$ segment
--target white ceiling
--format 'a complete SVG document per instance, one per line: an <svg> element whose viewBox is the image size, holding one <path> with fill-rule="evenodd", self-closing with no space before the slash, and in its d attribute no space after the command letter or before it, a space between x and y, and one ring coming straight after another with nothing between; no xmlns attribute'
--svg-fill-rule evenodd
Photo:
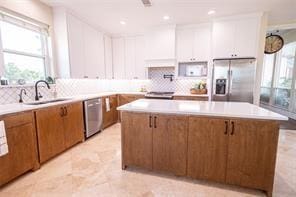
<svg viewBox="0 0 296 197"><path fill-rule="evenodd" d="M127 34L131 33L142 32L146 29L152 26L164 24L186 24L210 21L212 18L253 12L264 11L268 12L269 16L269 24L280 24L296 22L296 0L151 0L153 5L152 7L144 7L141 0L40 0L51 6L63 6L69 9L74 13L84 19L91 24L103 29L108 32L114 34ZM216 14L210 16L206 13L212 9L216 10ZM170 15L170 20L166 21L162 20L164 15ZM126 21L126 25L121 25L120 22L122 20Z"/></svg>

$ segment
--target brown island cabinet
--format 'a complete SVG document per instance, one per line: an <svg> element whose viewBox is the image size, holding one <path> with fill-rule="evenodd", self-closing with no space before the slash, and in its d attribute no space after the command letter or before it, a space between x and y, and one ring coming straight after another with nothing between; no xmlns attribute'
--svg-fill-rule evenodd
<svg viewBox="0 0 296 197"><path fill-rule="evenodd" d="M272 196L279 130L279 125L278 121L272 120L267 120L243 118L237 118L176 114L172 114L148 112L144 112L129 110L125 107L120 109L122 118L121 130L122 138L122 168L125 169L130 166L135 166L151 170L160 171L165 171L180 176L186 176L195 179L207 180L236 185L266 191L268 196Z"/></svg>

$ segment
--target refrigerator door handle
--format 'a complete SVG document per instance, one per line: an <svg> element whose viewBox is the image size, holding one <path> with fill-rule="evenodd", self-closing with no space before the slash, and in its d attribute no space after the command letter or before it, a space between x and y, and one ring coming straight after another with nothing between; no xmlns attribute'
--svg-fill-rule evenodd
<svg viewBox="0 0 296 197"><path fill-rule="evenodd" d="M228 94L231 95L232 86L233 80L233 71L231 70L229 70L229 89Z"/></svg>

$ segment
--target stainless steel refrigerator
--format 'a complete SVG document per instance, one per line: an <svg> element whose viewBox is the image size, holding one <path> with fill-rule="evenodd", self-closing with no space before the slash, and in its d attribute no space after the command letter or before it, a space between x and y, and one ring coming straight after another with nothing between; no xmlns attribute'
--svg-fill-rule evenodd
<svg viewBox="0 0 296 197"><path fill-rule="evenodd" d="M227 101L242 102L246 102L253 103L253 94L255 79L255 64L256 60L254 58L246 59L220 59L214 60L213 70L212 93L212 101Z"/></svg>

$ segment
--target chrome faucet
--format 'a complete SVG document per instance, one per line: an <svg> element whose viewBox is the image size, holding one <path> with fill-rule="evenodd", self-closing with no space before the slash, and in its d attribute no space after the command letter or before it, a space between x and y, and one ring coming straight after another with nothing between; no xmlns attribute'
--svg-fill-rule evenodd
<svg viewBox="0 0 296 197"><path fill-rule="evenodd" d="M38 91L38 84L42 82L46 84L48 89L50 89L50 87L47 81L44 80L40 80L36 82L35 85L35 100L38 101L40 97L41 99L42 97L41 95Z"/></svg>
<svg viewBox="0 0 296 197"><path fill-rule="evenodd" d="M25 89L21 89L19 96L19 103L23 103L23 92L26 96L27 94L27 93Z"/></svg>

